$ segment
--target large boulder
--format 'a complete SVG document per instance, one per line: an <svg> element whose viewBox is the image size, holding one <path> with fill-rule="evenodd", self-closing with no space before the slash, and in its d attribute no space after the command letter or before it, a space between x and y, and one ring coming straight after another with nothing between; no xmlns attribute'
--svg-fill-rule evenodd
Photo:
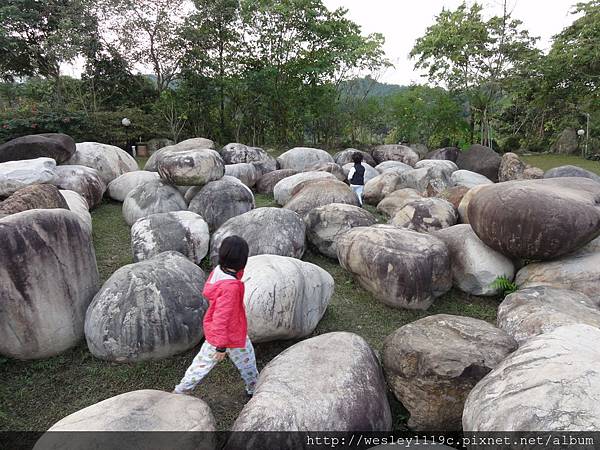
<svg viewBox="0 0 600 450"><path fill-rule="evenodd" d="M448 248L450 255L451 267L454 285L464 292L474 295L489 296L501 293L500 289L493 287L493 282L499 277L505 277L513 281L515 270L513 262L508 258L486 246L473 231L469 224L452 226L432 233L437 237L444 241Z"/></svg>
<svg viewBox="0 0 600 450"><path fill-rule="evenodd" d="M245 213L255 208L255 200L253 194L246 186L239 182L233 181L227 176L219 180L211 182L207 184L198 190L191 199L188 207L189 211L199 214L206 222L211 232L217 229L224 223L230 219Z"/></svg>
<svg viewBox="0 0 600 450"><path fill-rule="evenodd" d="M139 185L127 194L122 207L123 216L128 225L133 225L137 220L152 214L186 210L187 205L183 196L177 188L164 183L160 180L155 180Z"/></svg>
<svg viewBox="0 0 600 450"><path fill-rule="evenodd" d="M62 165L55 168L55 178L50 182L60 189L75 191L84 197L90 209L93 209L100 205L107 187L106 183L97 170L81 165Z"/></svg>
<svg viewBox="0 0 600 450"><path fill-rule="evenodd" d="M507 296L499 306L497 320L498 327L504 330L520 344L522 344L534 336L549 332L561 326L580 323L600 328L600 299L594 300L583 294L575 291L545 286L537 286L520 290Z"/></svg>
<svg viewBox="0 0 600 450"><path fill-rule="evenodd" d="M337 245L336 240L342 234L352 228L359 227L367 227L373 225L377 222L376 218L366 210L356 206L338 203L334 203L312 209L305 217L305 221L307 226L307 236L309 243L313 245L320 253L326 256L337 260Z"/></svg>
<svg viewBox="0 0 600 450"><path fill-rule="evenodd" d="M281 154L277 159L279 165L281 169L291 169L300 172L307 170L317 164L324 163L334 162L333 157L327 152L320 149L300 147L296 147Z"/></svg>
<svg viewBox="0 0 600 450"><path fill-rule="evenodd" d="M0 298L2 302L2 313L0 317L0 353L13 358L24 359L40 359L56 355L77 344L83 336L85 311L98 289L99 277L91 233L81 225L75 213L64 209L30 210L0 219Z"/></svg>
<svg viewBox="0 0 600 450"><path fill-rule="evenodd" d="M9 196L18 190L33 184L43 184L52 183L56 175L56 162L50 158L38 158L33 160L15 161L0 163L0 198Z"/></svg>
<svg viewBox="0 0 600 450"><path fill-rule="evenodd" d="M140 261L152 258L163 252L170 251L179 252L195 263L199 265L208 252L210 240L208 224L198 214L188 211L178 211L176 212L154 214L136 221L131 228L131 242L134 262Z"/></svg>
<svg viewBox="0 0 600 450"><path fill-rule="evenodd" d="M67 416L53 425L37 444L35 449L116 448L130 449L137 448L160 448L205 449L206 433L197 432L216 432L216 423L209 406L202 400L193 396L174 394L156 390L139 390L121 394L94 404ZM102 442L114 444L109 446L97 445Z"/></svg>
<svg viewBox="0 0 600 450"><path fill-rule="evenodd" d="M493 184L493 181L483 175L471 171L465 170L459 170L452 173L451 178L454 185L459 186L463 186L469 188L473 188L477 186Z"/></svg>
<svg viewBox="0 0 600 450"><path fill-rule="evenodd" d="M130 362L164 358L180 353L196 346L203 336L202 319L208 307L207 301L200 295L206 280L205 274L199 267L178 252L164 252L153 258L121 267L106 281L89 306L85 319L85 335L89 350L95 356L101 359L118 362Z"/></svg>
<svg viewBox="0 0 600 450"><path fill-rule="evenodd" d="M234 164L230 164L225 166L225 175L234 177L240 180L244 184L249 187L253 187L261 176L262 175L256 168L253 164L249 163L238 163Z"/></svg>
<svg viewBox="0 0 600 450"><path fill-rule="evenodd" d="M567 128L561 133L556 141L551 145L550 150L552 153L565 154L576 154L579 149L579 143L577 133L575 129L571 128Z"/></svg>
<svg viewBox="0 0 600 450"><path fill-rule="evenodd" d="M255 186L257 193L267 195L273 195L274 187L277 183L285 178L292 176L297 174L297 171L290 169L280 169L282 170L277 170L267 173L260 177Z"/></svg>
<svg viewBox="0 0 600 450"><path fill-rule="evenodd" d="M549 170L544 174L544 178L574 177L579 177L588 178L600 183L600 176L592 172L582 168L576 166L568 165L557 167Z"/></svg>
<svg viewBox="0 0 600 450"><path fill-rule="evenodd" d="M250 163L257 171L259 178L268 173L278 170L278 164L275 158L269 156L269 158L261 161L254 161Z"/></svg>
<svg viewBox="0 0 600 450"><path fill-rule="evenodd" d="M402 145L397 145L394 144L390 145L381 145L375 147L372 153L373 157L377 163L381 163L385 161L399 161L414 167L414 166L420 159L419 155L412 148Z"/></svg>
<svg viewBox="0 0 600 450"><path fill-rule="evenodd" d="M5 200L0 203L0 214L9 215L33 209L53 209L58 208L69 209L65 199L61 196L59 191L55 186L48 184L37 184L28 186L17 191Z"/></svg>
<svg viewBox="0 0 600 450"><path fill-rule="evenodd" d="M300 342L290 347L268 363L262 371L253 397L246 405L232 427L232 431L380 431L389 431L393 425L387 397L385 381L376 355L363 338L355 334L346 332L334 332L317 336ZM305 436L299 435L264 433L255 438L265 440L253 448L306 448ZM282 439L281 443L269 442L269 439ZM249 448L234 446L233 448Z"/></svg>
<svg viewBox="0 0 600 450"><path fill-rule="evenodd" d="M423 318L403 326L386 338L382 349L383 365L387 381L396 397L410 413L409 427L416 430L460 431L464 403L468 394L475 385L517 347L516 342L505 332L482 320L466 317L440 314Z"/></svg>
<svg viewBox="0 0 600 450"><path fill-rule="evenodd" d="M224 146L220 151L221 156L226 164L231 165L229 164L247 163L264 161L271 158L266 151L258 147L252 147L237 143L231 143Z"/></svg>
<svg viewBox="0 0 600 450"><path fill-rule="evenodd" d="M440 193L435 196L437 197L446 200L452 204L457 211L461 203L466 194L469 192L470 188L463 186L453 186Z"/></svg>
<svg viewBox="0 0 600 450"><path fill-rule="evenodd" d="M364 180L365 182L366 183L377 176L381 173L367 163L363 162L362 164L365 168ZM351 169L354 167L354 163L348 163L342 167L346 177L347 178Z"/></svg>
<svg viewBox="0 0 600 450"><path fill-rule="evenodd" d="M303 217L313 209L322 206L334 203L341 203L350 205L359 206L358 197L347 184L337 180L322 180L308 183L297 190L293 192L293 197L285 204L284 208L294 211L302 217Z"/></svg>
<svg viewBox="0 0 600 450"><path fill-rule="evenodd" d="M317 163L307 171L328 172L335 176L338 180L342 181L346 181L347 177L347 174L341 166L335 163Z"/></svg>
<svg viewBox="0 0 600 450"><path fill-rule="evenodd" d="M444 172L449 176L455 171L459 170L457 165L453 162L449 160L431 159L423 159L416 163L414 169L429 168L436 168Z"/></svg>
<svg viewBox="0 0 600 450"><path fill-rule="evenodd" d="M458 219L457 213L453 206L445 200L437 198L422 198L408 203L393 216L389 222L395 226L421 232L430 232L450 227L456 224Z"/></svg>
<svg viewBox="0 0 600 450"><path fill-rule="evenodd" d="M515 282L521 289L538 286L549 286L558 288L571 289L586 294L592 299L600 301L600 293L598 289L600 282L600 236L575 253L551 261L532 263L521 269L517 274Z"/></svg>
<svg viewBox="0 0 600 450"><path fill-rule="evenodd" d="M66 202L70 210L75 213L80 220L80 222L84 227L87 231L92 232L92 218L90 213L88 204L85 198L78 193L74 191L68 190L60 190L59 192Z"/></svg>
<svg viewBox="0 0 600 450"><path fill-rule="evenodd" d="M124 173L139 169L137 162L133 157L119 147L93 142L76 143L77 151L64 163L68 165L82 165L96 170L106 185Z"/></svg>
<svg viewBox="0 0 600 450"><path fill-rule="evenodd" d="M456 147L447 147L439 149L430 152L426 154L424 159L433 160L448 160L456 163L458 158L461 153L460 149Z"/></svg>
<svg viewBox="0 0 600 450"><path fill-rule="evenodd" d="M480 189L481 189L485 186L483 185L471 188L465 193L460 201L457 211L458 211L460 222L464 224L469 224L468 212L468 208L471 201Z"/></svg>
<svg viewBox="0 0 600 450"><path fill-rule="evenodd" d="M541 169L530 166L525 163L515 153L507 152L502 157L498 175L500 183L501 182L517 180L534 179L539 179L544 177L544 173Z"/></svg>
<svg viewBox="0 0 600 450"><path fill-rule="evenodd" d="M225 173L223 161L218 152L208 149L190 150L164 153L158 160L157 165L157 169L161 179L170 184L181 186L199 186L222 178Z"/></svg>
<svg viewBox="0 0 600 450"><path fill-rule="evenodd" d="M564 326L532 338L504 360L475 386L466 400L462 422L464 431L500 431L504 433L514 431L576 431L600 429L600 329L583 324Z"/></svg>
<svg viewBox="0 0 600 450"><path fill-rule="evenodd" d="M385 196L385 197L377 206L378 211L390 217L392 217L407 204L411 201L423 198L422 194L416 190L411 188L402 188L404 189L399 189Z"/></svg>
<svg viewBox="0 0 600 450"><path fill-rule="evenodd" d="M76 149L75 141L68 135L57 133L47 133L49 134L30 135L17 138L0 145L0 163L11 161L26 160L40 158L49 158L54 159L57 163L61 163L69 159L75 153Z"/></svg>
<svg viewBox="0 0 600 450"><path fill-rule="evenodd" d="M123 202L129 193L137 187L146 183L147 182L160 180L160 176L157 172L153 172L142 170L138 170L126 173L113 180L108 186L108 196L114 200Z"/></svg>
<svg viewBox="0 0 600 450"><path fill-rule="evenodd" d="M294 190L301 184L319 180L336 180L335 176L327 172L303 172L295 175L289 176L282 179L274 185L273 190L274 199L278 204L283 206L292 198Z"/></svg>
<svg viewBox="0 0 600 450"><path fill-rule="evenodd" d="M400 182L403 187L416 189L425 195L434 196L455 185L451 178L452 172L449 167L444 167L432 165L430 166L424 166L420 168L407 171L400 174Z"/></svg>
<svg viewBox="0 0 600 450"><path fill-rule="evenodd" d="M474 144L466 151L460 153L456 161L457 166L463 170L468 170L483 175L494 182L498 182L498 173L501 162L501 158L500 155L490 148L478 144Z"/></svg>
<svg viewBox="0 0 600 450"><path fill-rule="evenodd" d="M448 249L442 241L429 235L385 225L383 226L361 227L354 228L343 234L337 240L338 259L342 267L352 273L363 287L384 303L397 308L418 309L427 309L435 299L448 291L452 284Z"/></svg>
<svg viewBox="0 0 600 450"><path fill-rule="evenodd" d="M305 237L306 227L301 217L293 211L286 209L267 207L269 208L258 208L230 219L223 224L213 235L211 240L210 259L212 265L216 265L218 260L218 252L222 242L226 237L234 235L240 236L248 242L251 256L263 254L269 254L301 258L305 250Z"/></svg>
<svg viewBox="0 0 600 450"><path fill-rule="evenodd" d="M265 342L277 340L299 339L311 335L325 312L334 290L334 280L328 272L316 265L293 258L274 255L258 255L250 257L244 271L245 295L244 300L248 324L248 335L253 342Z"/></svg>
<svg viewBox="0 0 600 450"><path fill-rule="evenodd" d="M536 180L518 181L482 187L471 199L468 208L468 219L475 232L484 243L508 257L537 260L543 260L555 258L577 250L600 234L600 184L585 178L556 178Z"/></svg>
<svg viewBox="0 0 600 450"><path fill-rule="evenodd" d="M144 167L144 170L156 172L157 170L159 160L165 155L169 153L179 152L183 152L191 150L206 149L215 150L215 145L213 141L203 138L194 138L172 145L166 146L151 154Z"/></svg>
<svg viewBox="0 0 600 450"><path fill-rule="evenodd" d="M403 172L414 169L414 167L399 161L385 161L379 164L374 167L379 173L392 172L402 173Z"/></svg>
<svg viewBox="0 0 600 450"><path fill-rule="evenodd" d="M377 176L365 183L364 187L363 198L365 203L373 205L377 205L381 200L389 194L403 187L401 176L394 172L386 172Z"/></svg>
<svg viewBox="0 0 600 450"><path fill-rule="evenodd" d="M337 153L333 157L335 163L341 166L343 166L349 163L353 164L353 157L355 153L360 153L363 157L363 162L373 166L377 165L375 161L371 154L363 151L351 148L349 148Z"/></svg>

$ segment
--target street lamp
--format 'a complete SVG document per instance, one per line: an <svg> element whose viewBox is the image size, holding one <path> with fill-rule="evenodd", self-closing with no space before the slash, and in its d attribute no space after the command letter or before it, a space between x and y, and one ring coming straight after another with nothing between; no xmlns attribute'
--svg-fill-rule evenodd
<svg viewBox="0 0 600 450"><path fill-rule="evenodd" d="M130 152L129 137L128 131L131 124L131 123L130 119L126 118L126 117L122 119L121 124L125 127L126 141L125 149L128 153Z"/></svg>

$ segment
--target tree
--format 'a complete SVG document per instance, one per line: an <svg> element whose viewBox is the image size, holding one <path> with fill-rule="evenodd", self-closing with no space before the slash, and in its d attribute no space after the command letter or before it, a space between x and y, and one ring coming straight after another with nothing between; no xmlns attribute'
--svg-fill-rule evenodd
<svg viewBox="0 0 600 450"><path fill-rule="evenodd" d="M445 84L451 91L461 92L467 96L469 103L469 116L472 142L476 123L480 123L481 143L491 145L492 137L490 123L495 112L494 108L503 95L503 88L502 84L511 71L536 54L534 47L537 38L531 37L527 31L522 29L522 21L512 19L505 0L502 16L495 16L486 21L482 17L483 6L475 2L470 8L464 2L454 11L444 9L436 18L436 23L428 28L424 36L418 39L410 55L417 59L415 67L427 70L430 82Z"/></svg>
<svg viewBox="0 0 600 450"><path fill-rule="evenodd" d="M187 0L99 0L97 4L96 13L100 20L102 37L107 48L118 52L127 62L131 66L140 69L151 68L156 80L156 89L159 94L171 85L180 73L182 63L185 52L185 41L181 35L185 20L191 10L191 6Z"/></svg>
<svg viewBox="0 0 600 450"><path fill-rule="evenodd" d="M96 31L96 20L90 13L88 0L4 0L0 6L0 79L13 80L18 77L31 76L40 76L54 80L57 100L62 103L60 72L61 63L71 62L85 51Z"/></svg>

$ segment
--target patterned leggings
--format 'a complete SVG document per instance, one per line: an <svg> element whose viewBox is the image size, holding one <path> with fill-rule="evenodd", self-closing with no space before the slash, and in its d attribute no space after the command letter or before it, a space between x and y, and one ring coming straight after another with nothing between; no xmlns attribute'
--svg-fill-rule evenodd
<svg viewBox="0 0 600 450"><path fill-rule="evenodd" d="M200 350L187 370L184 376L180 382L176 387L174 392L179 393L186 393L194 389L219 361L213 359L217 348L205 341ZM244 381L246 388L247 394L253 394L257 382L258 374L253 345L247 336L245 348L230 348L226 349L227 354L239 371Z"/></svg>

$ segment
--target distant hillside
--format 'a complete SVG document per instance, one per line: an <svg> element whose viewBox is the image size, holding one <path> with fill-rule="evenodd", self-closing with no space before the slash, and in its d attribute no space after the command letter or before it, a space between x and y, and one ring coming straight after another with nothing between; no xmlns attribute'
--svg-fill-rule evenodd
<svg viewBox="0 0 600 450"><path fill-rule="evenodd" d="M405 86L391 84L381 83L368 76L363 78L359 78L345 82L340 85L340 88L344 94L354 97L385 97L408 88Z"/></svg>

